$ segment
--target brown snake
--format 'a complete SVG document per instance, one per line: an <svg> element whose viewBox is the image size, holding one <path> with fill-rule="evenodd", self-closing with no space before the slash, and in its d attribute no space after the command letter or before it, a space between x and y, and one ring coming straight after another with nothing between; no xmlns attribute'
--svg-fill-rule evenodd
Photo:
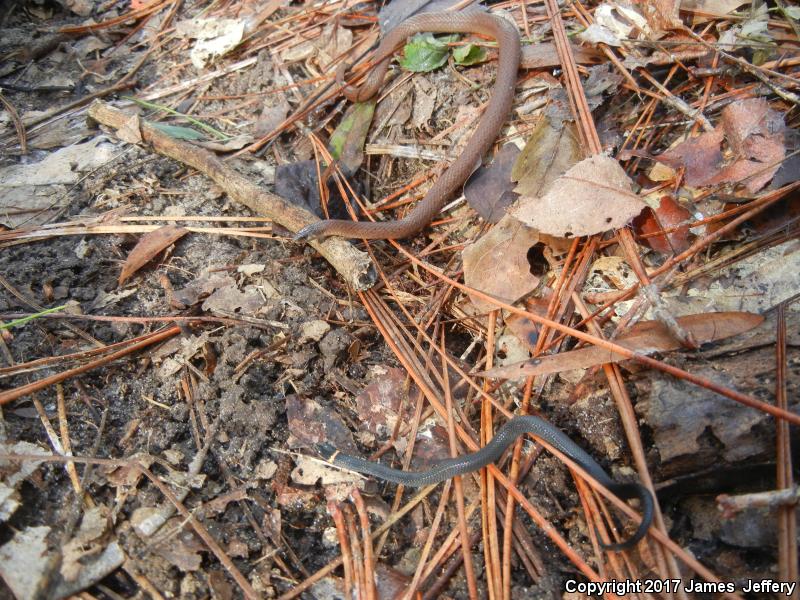
<svg viewBox="0 0 800 600"><path fill-rule="evenodd" d="M515 26L503 18L479 11L471 10L457 13L449 12L425 13L411 17L392 30L379 45L374 58L376 65L360 88L343 84L343 69L337 73L337 80L342 85L345 96L352 101L364 101L375 95L380 88L393 53L409 36L421 32L450 33L476 33L496 39L500 49L498 71L491 98L475 131L461 154L435 182L424 197L406 217L394 221L380 222L362 222L343 220L321 220L305 227L295 235L295 240L310 239L333 235L351 238L374 239L400 239L415 233L427 225L440 210L445 203L462 185L496 138L511 108L521 52L519 35Z"/></svg>

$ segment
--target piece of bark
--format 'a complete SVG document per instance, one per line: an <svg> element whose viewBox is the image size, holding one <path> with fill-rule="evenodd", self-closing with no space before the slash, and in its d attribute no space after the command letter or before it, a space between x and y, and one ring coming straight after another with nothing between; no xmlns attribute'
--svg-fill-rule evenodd
<svg viewBox="0 0 800 600"><path fill-rule="evenodd" d="M208 176L233 199L245 205L258 214L270 218L290 231L295 232L318 220L316 216L278 196L261 189L241 174L226 165L211 153L195 145L171 138L145 122L141 122L140 127L143 141L149 144L158 152L193 168ZM331 237L321 241L308 241L336 270L353 289L359 291L369 289L377 279L376 271L369 257L342 238ZM129 125L130 115L105 103L97 101L89 107L89 116L97 122L115 129Z"/></svg>

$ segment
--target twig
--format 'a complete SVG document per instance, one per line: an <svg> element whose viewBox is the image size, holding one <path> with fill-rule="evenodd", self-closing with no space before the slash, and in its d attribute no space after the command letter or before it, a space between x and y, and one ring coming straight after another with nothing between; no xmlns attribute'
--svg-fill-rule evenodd
<svg viewBox="0 0 800 600"><path fill-rule="evenodd" d="M779 553L778 560L780 577L786 581L798 581L798 563L797 518L796 503L800 495L794 483L792 463L791 442L791 432L787 423L778 420L776 424L777 470L776 485L782 491L795 490L795 505L781 506L778 511L778 539ZM787 385L787 346L785 310L796 298L779 303L777 308L776 365L776 405L788 410ZM793 600L797 600L800 593L795 589L792 594Z"/></svg>
<svg viewBox="0 0 800 600"><path fill-rule="evenodd" d="M794 487L734 496L723 494L719 495L716 500L724 518L731 518L741 511L753 508L787 508L795 512L797 505L800 501L800 487ZM796 537L793 541L796 547Z"/></svg>
<svg viewBox="0 0 800 600"><path fill-rule="evenodd" d="M348 538L346 531L342 513L335 502L328 502L328 512L333 518L339 542L341 554L341 559L344 569L345 598L353 598L353 561Z"/></svg>
<svg viewBox="0 0 800 600"><path fill-rule="evenodd" d="M458 518L458 528L461 539L461 544L465 574L470 599L474 600L478 598L477 584L472 560L471 549L464 499L463 480L461 476L456 476L454 480L456 505ZM455 432L454 415L454 410L449 380L450 375L446 362L442 362L445 404L447 413L447 427L451 458L458 456L458 450ZM441 349L445 351L445 341L444 330L440 329Z"/></svg>
<svg viewBox="0 0 800 600"><path fill-rule="evenodd" d="M372 538L370 532L369 518L367 513L365 504L358 489L354 488L351 493L351 498L356 508L357 513L362 534L362 540L364 559L366 595L366 600L376 600L377 596L375 581L375 569L376 567L373 554Z"/></svg>
<svg viewBox="0 0 800 600"><path fill-rule="evenodd" d="M247 206L255 212L268 217L292 231L296 231L318 219L314 215L278 196L262 190L245 177L226 165L209 152L191 144L171 138L147 123L138 122L143 141L150 143L157 152L186 164L205 174L224 189L233 199ZM337 271L354 290L368 289L375 281L375 270L370 260L348 242L340 238L333 237L322 241L309 242ZM94 103L89 110L90 116L99 122L115 129L130 125L130 116L104 103Z"/></svg>
<svg viewBox="0 0 800 600"><path fill-rule="evenodd" d="M405 594L403 600L412 600L418 588L432 547L438 533L441 522L443 516L450 497L451 479L445 482L436 511L425 542L422 549L411 583L407 586Z"/></svg>
<svg viewBox="0 0 800 600"><path fill-rule="evenodd" d="M117 359L130 354L150 345L171 337L181 332L179 326L173 326L142 338L137 342L90 363L47 377L35 382L21 386L17 388L0 393L0 406L27 395L45 388L52 384L60 382L93 369L107 364Z"/></svg>
<svg viewBox="0 0 800 600"><path fill-rule="evenodd" d="M17 111L12 103L8 101L2 93L2 88L3 84L0 84L0 102L6 109L14 125L20 147L20 152L23 156L28 154L26 130L24 125L21 120Z"/></svg>

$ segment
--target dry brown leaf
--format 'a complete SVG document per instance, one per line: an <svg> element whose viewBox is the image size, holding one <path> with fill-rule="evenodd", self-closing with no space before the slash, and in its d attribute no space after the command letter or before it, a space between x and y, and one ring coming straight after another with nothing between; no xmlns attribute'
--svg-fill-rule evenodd
<svg viewBox="0 0 800 600"><path fill-rule="evenodd" d="M515 219L507 215L480 239L464 248L462 253L465 283L470 287L481 291L507 303L513 303L534 289L539 284L539 279L531 274L527 256L529 248L538 242L537 233ZM470 296L472 303L481 311L487 312L495 308L495 304Z"/></svg>
<svg viewBox="0 0 800 600"><path fill-rule="evenodd" d="M685 167L685 182L691 186L713 185L723 183L742 183L750 193L755 193L767 184L778 170L786 152L784 136L785 124L781 114L769 108L765 99L753 98L729 105L723 110L720 125L714 130L686 140L670 150L654 158L674 168ZM720 144L724 139L730 148L733 160L720 169L723 162Z"/></svg>
<svg viewBox="0 0 800 600"><path fill-rule="evenodd" d="M350 453L358 452L351 433L345 422L333 411L311 399L301 397L295 394L288 394L286 398L287 426L294 439L290 439L290 446L295 447L301 446L306 447L322 443L329 443L339 450Z"/></svg>
<svg viewBox="0 0 800 600"><path fill-rule="evenodd" d="M523 46L520 64L520 68L529 70L546 69L561 66L561 61L556 48L552 42L541 42L534 44L527 44ZM576 64L595 64L602 61L602 54L592 48L576 44L570 44L570 48Z"/></svg>
<svg viewBox="0 0 800 600"><path fill-rule="evenodd" d="M377 597L382 599L395 598L399 598L405 593L412 578L396 569L379 562L375 566L375 580Z"/></svg>
<svg viewBox="0 0 800 600"><path fill-rule="evenodd" d="M741 6L750 4L752 0L682 0L681 5L682 9L712 14L721 16L729 13Z"/></svg>
<svg viewBox="0 0 800 600"><path fill-rule="evenodd" d="M688 185L697 187L704 184L718 172L723 157L720 147L723 137L722 130L716 129L713 131L704 133L694 138L690 138L654 158L660 162L676 169L685 167L685 180Z"/></svg>
<svg viewBox="0 0 800 600"><path fill-rule="evenodd" d="M169 538L168 543L159 543L153 544L154 552L169 563L184 572L191 572L199 570L203 559L201 554L206 548L194 532L187 528L181 529L181 518L176 517L169 520L165 525L168 531L176 531L177 533Z"/></svg>
<svg viewBox="0 0 800 600"><path fill-rule="evenodd" d="M505 317L506 328L515 335L520 342L526 346L530 352L534 352L537 344L539 334L540 326L536 323L527 318L521 316L517 314L513 314Z"/></svg>
<svg viewBox="0 0 800 600"><path fill-rule="evenodd" d="M351 29L341 26L339 23L336 22L326 25L317 41L317 45L319 52L317 63L324 68L330 67L332 62L350 49L353 45L353 34Z"/></svg>
<svg viewBox="0 0 800 600"><path fill-rule="evenodd" d="M609 256L602 255L593 262L590 267L586 282L587 287L592 290L627 289L638 282L636 275L624 257L611 255Z"/></svg>
<svg viewBox="0 0 800 600"><path fill-rule="evenodd" d="M535 352L541 326L528 318L517 314L506 314L504 318L506 329L516 336L519 341L528 348L531 353ZM525 299L525 309L529 312L543 317L547 316L549 306L552 300L553 293L551 288L543 286L540 293L532 295Z"/></svg>
<svg viewBox="0 0 800 600"><path fill-rule="evenodd" d="M476 373L477 376L502 379L517 379L521 377L536 376L577 369L584 369L611 362L619 362L627 359L624 356L597 346L591 346L576 350L543 356L525 361ZM737 335L758 326L763 320L762 316L754 313L738 312L719 312L685 316L677 319L679 325L700 343L706 343ZM645 321L638 324L626 335L615 340L616 343L642 355L673 350L680 348L680 343L674 339L664 325L657 321Z"/></svg>
<svg viewBox="0 0 800 600"><path fill-rule="evenodd" d="M658 206L653 208L649 207L634 220L634 228L639 235L654 234L663 232L659 235L651 235L640 240L657 252L668 255L677 254L687 249L690 244L689 222L691 218L691 213L670 195L663 195L658 200ZM673 227L678 228L664 235L663 231Z"/></svg>
<svg viewBox="0 0 800 600"><path fill-rule="evenodd" d="M527 225L548 234L563 237L584 236L603 232L624 226L644 208L645 204L632 190L631 181L617 161L604 155L595 155L576 164L554 182L548 191L541 197L523 196L511 210L511 214Z"/></svg>
<svg viewBox="0 0 800 600"><path fill-rule="evenodd" d="M498 223L504 215L507 209L518 197L514 190L511 174L515 159L520 153L519 149L513 144L506 144L495 157L494 161L488 167L481 166L470 176L464 186L464 196L471 207L486 221L490 223Z"/></svg>
<svg viewBox="0 0 800 600"><path fill-rule="evenodd" d="M128 278L151 260L159 253L186 234L188 230L182 227L175 225L167 225L152 232L143 235L129 255L123 266L119 277L118 284L122 285Z"/></svg>
<svg viewBox="0 0 800 600"><path fill-rule="evenodd" d="M519 183L514 191L523 196L540 196L547 192L554 181L579 161L582 156L574 124L555 127L549 118L541 118L516 161L511 172L511 178Z"/></svg>
<svg viewBox="0 0 800 600"><path fill-rule="evenodd" d="M375 365L373 372L372 382L361 391L356 398L356 409L361 431L367 431L381 439L386 439L394 432L398 419L408 423L413 418L414 404L408 400L413 384L404 369Z"/></svg>
<svg viewBox="0 0 800 600"><path fill-rule="evenodd" d="M743 183L750 193L755 193L767 184L778 170L786 152L784 138L785 124L781 114L769 108L767 101L759 97L728 105L722 112L722 126L727 140L737 159L713 177L708 183Z"/></svg>
<svg viewBox="0 0 800 600"><path fill-rule="evenodd" d="M125 120L124 125L117 130L117 136L124 141L133 144L138 144L142 142L140 115L134 114Z"/></svg>
<svg viewBox="0 0 800 600"><path fill-rule="evenodd" d="M650 2L645 2L640 5L650 27L657 32L661 32L676 27L681 27L682 23L679 17L680 0L653 0Z"/></svg>

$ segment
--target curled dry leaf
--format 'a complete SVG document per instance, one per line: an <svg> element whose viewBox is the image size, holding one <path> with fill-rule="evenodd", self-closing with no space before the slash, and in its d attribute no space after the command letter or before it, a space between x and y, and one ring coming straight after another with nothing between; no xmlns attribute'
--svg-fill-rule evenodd
<svg viewBox="0 0 800 600"><path fill-rule="evenodd" d="M618 362L626 360L625 356L597 346L591 346L576 350L543 356L509 365L480 372L474 375L485 377L504 379L515 379L532 375L536 376L577 369L583 369L611 362ZM685 316L677 319L679 325L700 343L708 343L743 333L759 325L764 320L761 315L743 312L721 312ZM633 327L629 333L617 339L616 343L642 355L673 350L680 348L680 342L675 339L660 321L643 321Z"/></svg>
<svg viewBox="0 0 800 600"><path fill-rule="evenodd" d="M604 2L596 8L594 16L596 22L612 31L621 38L637 37L642 38L648 36L652 33L644 16L631 6L626 6L622 3L610 2Z"/></svg>
<svg viewBox="0 0 800 600"><path fill-rule="evenodd" d="M593 22L588 28L578 34L578 39L583 42L594 47L600 44L605 44L611 46L622 46L622 41L616 33L604 26Z"/></svg>
<svg viewBox="0 0 800 600"><path fill-rule="evenodd" d="M601 256L594 261L590 267L586 282L586 288L594 290L601 290L616 289L618 290L627 289L636 284L638 280L635 274L623 256Z"/></svg>
<svg viewBox="0 0 800 600"><path fill-rule="evenodd" d="M119 277L118 284L121 285L134 273L151 260L159 253L176 241L188 233L188 229L175 225L167 225L144 235L143 235L131 252L125 262Z"/></svg>
<svg viewBox="0 0 800 600"><path fill-rule="evenodd" d="M465 283L470 287L481 291L508 303L513 303L533 290L539 284L539 279L531 274L527 256L529 248L538 242L538 233L507 215L485 235L475 242L465 247L462 253ZM488 312L497 307L493 304L472 296L469 298L479 311Z"/></svg>
<svg viewBox="0 0 800 600"><path fill-rule="evenodd" d="M120 139L131 144L139 144L142 142L141 127L140 119L138 114L134 114L128 117L122 127L117 130L117 134Z"/></svg>
<svg viewBox="0 0 800 600"><path fill-rule="evenodd" d="M735 183L743 184L750 193L755 193L766 185L779 169L786 154L784 135L786 129L782 115L770 108L764 99L755 98L728 105L723 111L720 125L714 130L686 140L655 159L673 168L686 167L685 180L688 185L695 186ZM731 157L723 167L723 156L720 146L723 139L728 143Z"/></svg>
<svg viewBox="0 0 800 600"><path fill-rule="evenodd" d="M623 40L652 37L652 31L644 16L632 7L625 6L619 3L604 2L597 7L594 15L595 21L588 28L578 35L579 39L586 43L594 45L601 43L616 46L622 46ZM661 0L662 4L667 0Z"/></svg>
<svg viewBox="0 0 800 600"><path fill-rule="evenodd" d="M664 195L659 198L657 207L647 207L634 221L634 228L639 235L643 236L642 241L655 251L664 254L677 254L687 249L690 244L689 221L692 214L670 195ZM663 234L664 230L677 227L674 231Z"/></svg>
<svg viewBox="0 0 800 600"><path fill-rule="evenodd" d="M762 97L731 104L722 111L722 126L725 130L726 138L733 152L734 161L713 177L708 183L742 183L750 193L755 193L767 184L779 168L785 154L784 132L785 128L783 117L779 112L770 109L766 101Z"/></svg>
<svg viewBox="0 0 800 600"><path fill-rule="evenodd" d="M595 155L576 164L554 182L548 191L541 197L523 196L511 210L511 214L525 224L547 234L563 237L591 235L622 227L643 210L645 204L632 190L632 183L617 161L604 155Z"/></svg>

